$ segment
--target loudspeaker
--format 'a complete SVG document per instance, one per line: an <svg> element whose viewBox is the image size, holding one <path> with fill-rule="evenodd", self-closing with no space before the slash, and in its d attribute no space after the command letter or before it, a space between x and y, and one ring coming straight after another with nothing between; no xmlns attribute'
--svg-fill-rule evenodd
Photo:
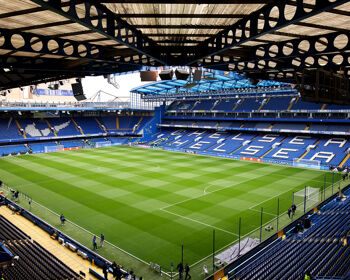
<svg viewBox="0 0 350 280"><path fill-rule="evenodd" d="M298 84L297 87L301 94L302 101L321 103L348 105L350 104L350 82L348 78L341 74L340 74L322 69L315 69L307 70L306 69L300 74L296 74L296 79Z"/></svg>
<svg viewBox="0 0 350 280"><path fill-rule="evenodd" d="M157 71L141 71L140 74L141 81L157 81Z"/></svg>
<svg viewBox="0 0 350 280"><path fill-rule="evenodd" d="M251 85L256 86L259 82L259 80L253 78L249 78L249 81Z"/></svg>
<svg viewBox="0 0 350 280"><path fill-rule="evenodd" d="M182 69L176 69L175 73L177 80L187 80L189 76L189 74L186 70Z"/></svg>
<svg viewBox="0 0 350 280"><path fill-rule="evenodd" d="M193 81L195 82L199 82L201 80L202 74L202 70L195 70L193 77Z"/></svg>
<svg viewBox="0 0 350 280"><path fill-rule="evenodd" d="M74 97L79 101L84 100L86 99L81 82L79 82L71 84L72 89Z"/></svg>
<svg viewBox="0 0 350 280"><path fill-rule="evenodd" d="M173 76L174 73L172 69L168 70L161 71L159 74L159 78L160 76L161 80L172 80Z"/></svg>

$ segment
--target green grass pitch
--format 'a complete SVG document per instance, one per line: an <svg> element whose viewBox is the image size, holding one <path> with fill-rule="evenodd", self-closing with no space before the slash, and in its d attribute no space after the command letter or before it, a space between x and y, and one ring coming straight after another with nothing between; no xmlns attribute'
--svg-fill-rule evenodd
<svg viewBox="0 0 350 280"><path fill-rule="evenodd" d="M265 208L264 223L275 217L277 197L280 198L280 213L285 212L291 203L292 192L298 191L306 186L319 187L323 186L324 172L276 165L178 153L121 146L114 147L0 158L0 178L9 186L29 195L36 201L58 213L64 213L66 218L96 234L104 233L107 240L136 256L148 262L154 262L166 267L170 267L170 261L176 263L180 260L182 243L184 245L185 261L192 264L211 254L213 229L215 229L217 249L223 247L237 239L238 230L237 221L242 216L242 236L260 226L260 208Z"/></svg>

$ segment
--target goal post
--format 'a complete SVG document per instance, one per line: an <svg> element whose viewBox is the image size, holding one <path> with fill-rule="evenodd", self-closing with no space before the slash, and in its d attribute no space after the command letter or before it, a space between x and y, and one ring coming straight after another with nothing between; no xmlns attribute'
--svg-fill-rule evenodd
<svg viewBox="0 0 350 280"><path fill-rule="evenodd" d="M111 146L113 144L110 142L107 141L103 142L96 142L95 146L96 148L105 147Z"/></svg>
<svg viewBox="0 0 350 280"><path fill-rule="evenodd" d="M65 147L62 145L58 145L54 146L45 146L44 148L44 152L47 153L52 152L56 152L61 150Z"/></svg>
<svg viewBox="0 0 350 280"><path fill-rule="evenodd" d="M302 159L297 158L293 159L293 166L309 168L317 169L321 169L321 161L317 160L313 160L303 159Z"/></svg>
<svg viewBox="0 0 350 280"><path fill-rule="evenodd" d="M302 204L306 198L306 208L319 204L320 200L320 190L319 188L315 188L308 186L294 193L295 204Z"/></svg>

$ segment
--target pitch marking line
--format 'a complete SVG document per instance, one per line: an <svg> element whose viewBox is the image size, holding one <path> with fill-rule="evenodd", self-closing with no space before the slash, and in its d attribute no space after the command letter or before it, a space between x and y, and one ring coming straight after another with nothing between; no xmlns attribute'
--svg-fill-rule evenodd
<svg viewBox="0 0 350 280"><path fill-rule="evenodd" d="M230 188L234 186L242 184L259 178L260 178L267 175L265 173L254 178L250 178L239 182L234 183L216 190L209 192L207 192L207 189L211 186L216 186L212 184L206 186L202 194L198 196L186 199L182 201L174 203L175 204L170 204L164 207L160 208L160 210L164 210L165 209L182 203L199 198L203 197L210 194L223 190ZM277 196L280 195L279 193Z"/></svg>
<svg viewBox="0 0 350 280"><path fill-rule="evenodd" d="M161 209L160 210L173 215L177 216L181 218L186 219L193 222L198 223L207 227L213 228L218 230L229 234L234 236L238 236L238 235L234 233L217 227L194 219L184 216L177 214L167 210Z"/></svg>

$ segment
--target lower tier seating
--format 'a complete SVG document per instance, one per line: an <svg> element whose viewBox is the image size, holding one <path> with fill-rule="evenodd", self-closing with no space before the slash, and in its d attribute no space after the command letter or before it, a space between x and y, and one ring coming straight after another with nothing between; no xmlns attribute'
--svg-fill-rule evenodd
<svg viewBox="0 0 350 280"><path fill-rule="evenodd" d="M13 265L6 267L3 271L3 275L4 279L28 280L51 279L82 279L81 277L57 258L35 241L34 241L26 234L2 216L0 214L0 240L2 243L14 256L18 256L18 261L14 261Z"/></svg>
<svg viewBox="0 0 350 280"><path fill-rule="evenodd" d="M304 279L304 276L307 272L318 279L348 279L350 268L350 247L346 240L350 232L349 224L350 212L350 196L342 200L334 199L320 210L308 218L311 222L311 227L300 232L291 231L285 238L281 238L262 249L252 258L229 272L229 279L247 279L251 280L258 279ZM344 195L350 195L350 191L346 191Z"/></svg>
<svg viewBox="0 0 350 280"><path fill-rule="evenodd" d="M244 132L245 133L233 132L223 132L201 129L180 129L168 128L155 135L148 143L150 145L156 145L160 147L194 151L214 153L218 155L231 155L245 157L264 159L268 159L278 161L287 161L291 162L302 159L306 160L317 161L322 165L327 166L350 166L350 161L347 156L350 148L350 141L344 137L321 136L299 135L293 135L274 133Z"/></svg>

